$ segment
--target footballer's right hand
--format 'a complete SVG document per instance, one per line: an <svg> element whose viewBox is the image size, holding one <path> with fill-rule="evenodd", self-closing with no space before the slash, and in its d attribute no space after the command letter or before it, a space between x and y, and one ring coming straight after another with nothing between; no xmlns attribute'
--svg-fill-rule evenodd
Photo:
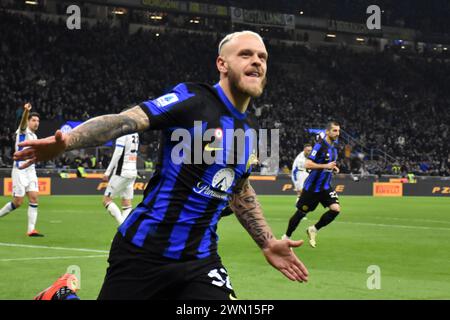
<svg viewBox="0 0 450 320"><path fill-rule="evenodd" d="M17 146L25 148L20 151L15 152L13 157L15 161L27 161L22 165L20 167L20 169L24 169L37 162L50 160L55 158L61 154L66 150L68 143L68 136L64 134L59 130L57 130L54 136L51 136L43 139L33 140L28 140L21 143Z"/></svg>
<svg viewBox="0 0 450 320"><path fill-rule="evenodd" d="M30 111L32 108L32 107L30 103L26 103L24 106L24 110Z"/></svg>

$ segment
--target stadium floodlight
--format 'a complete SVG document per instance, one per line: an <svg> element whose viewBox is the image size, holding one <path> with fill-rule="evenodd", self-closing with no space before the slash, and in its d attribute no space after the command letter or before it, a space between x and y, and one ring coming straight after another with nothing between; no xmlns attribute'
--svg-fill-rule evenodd
<svg viewBox="0 0 450 320"><path fill-rule="evenodd" d="M326 37L329 38L336 38L336 35L334 34L326 34Z"/></svg>
<svg viewBox="0 0 450 320"><path fill-rule="evenodd" d="M302 15L305 13L302 11L300 11L299 14Z"/></svg>
<svg viewBox="0 0 450 320"><path fill-rule="evenodd" d="M124 9L115 9L117 10L113 10L112 13L116 15L124 15L126 13Z"/></svg>
<svg viewBox="0 0 450 320"><path fill-rule="evenodd" d="M358 37L357 36L356 41L360 42L364 42L366 40L364 38Z"/></svg>
<svg viewBox="0 0 450 320"><path fill-rule="evenodd" d="M38 1L25 1L25 4L32 5L38 5Z"/></svg>

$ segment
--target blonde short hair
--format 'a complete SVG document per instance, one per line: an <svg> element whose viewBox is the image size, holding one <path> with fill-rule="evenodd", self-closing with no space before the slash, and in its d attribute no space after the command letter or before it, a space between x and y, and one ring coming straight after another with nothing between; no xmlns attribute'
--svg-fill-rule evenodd
<svg viewBox="0 0 450 320"><path fill-rule="evenodd" d="M257 33L252 31L247 30L243 30L245 31L242 31L231 33L225 36L220 42L218 48L218 54L220 55L222 49L224 45L230 41L238 36L248 34L256 36L264 45L264 42L261 36Z"/></svg>

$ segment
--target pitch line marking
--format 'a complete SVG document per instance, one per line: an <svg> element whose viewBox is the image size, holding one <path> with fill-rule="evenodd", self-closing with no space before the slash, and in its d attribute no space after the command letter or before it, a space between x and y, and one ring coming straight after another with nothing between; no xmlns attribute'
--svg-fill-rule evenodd
<svg viewBox="0 0 450 320"><path fill-rule="evenodd" d="M83 252L104 253L109 253L109 251L105 250L100 250L81 248L77 248L57 247L46 246L32 245L19 244L9 243L4 243L0 242L0 246L9 247L33 248L42 249L60 250L73 251Z"/></svg>
<svg viewBox="0 0 450 320"><path fill-rule="evenodd" d="M378 224L374 223L354 222L341 222L337 221L334 223L345 224L365 225L370 226L389 227L393 227L409 229L413 229L432 230L437 230L450 231L450 228L434 227L414 226L401 225L393 224Z"/></svg>
<svg viewBox="0 0 450 320"><path fill-rule="evenodd" d="M90 255L88 256L67 256L47 257L42 257L24 258L20 258L4 259L0 259L0 262L5 262L22 261L41 260L55 260L66 259L70 259L77 258L75 259L82 258L103 258L109 256L107 255Z"/></svg>
<svg viewBox="0 0 450 320"><path fill-rule="evenodd" d="M431 230L435 230L450 231L450 228L436 227L415 226L402 225L392 224L386 224L368 223L360 222L340 221L335 221L332 223L344 224L348 224L363 225L367 226L388 227L397 228L412 229ZM287 219L275 218L270 219L270 218L267 220L284 221L288 221Z"/></svg>
<svg viewBox="0 0 450 320"><path fill-rule="evenodd" d="M372 216L370 217L375 219L392 220L396 220L405 221L405 220L409 221L426 222L431 223L435 223L450 224L450 221L437 220L423 219L414 219L404 218L386 217Z"/></svg>

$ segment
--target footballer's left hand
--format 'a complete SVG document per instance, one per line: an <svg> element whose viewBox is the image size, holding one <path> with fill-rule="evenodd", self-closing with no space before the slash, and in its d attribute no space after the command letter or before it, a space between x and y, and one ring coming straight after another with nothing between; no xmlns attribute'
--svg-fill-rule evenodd
<svg viewBox="0 0 450 320"><path fill-rule="evenodd" d="M308 271L305 265L300 261L291 248L295 247L299 247L303 244L303 240L296 241L287 239L285 240L280 240L272 239L267 246L263 250L264 255L267 260L273 267L277 269L282 273L288 278L293 281L306 282L308 281Z"/></svg>
<svg viewBox="0 0 450 320"><path fill-rule="evenodd" d="M67 140L67 136L59 130L57 130L54 136L51 136L43 139L31 140L27 140L18 144L19 147L23 147L23 149L14 153L13 158L16 161L21 161L28 160L18 168L23 169L37 162L50 160L55 158L64 152L68 144Z"/></svg>

